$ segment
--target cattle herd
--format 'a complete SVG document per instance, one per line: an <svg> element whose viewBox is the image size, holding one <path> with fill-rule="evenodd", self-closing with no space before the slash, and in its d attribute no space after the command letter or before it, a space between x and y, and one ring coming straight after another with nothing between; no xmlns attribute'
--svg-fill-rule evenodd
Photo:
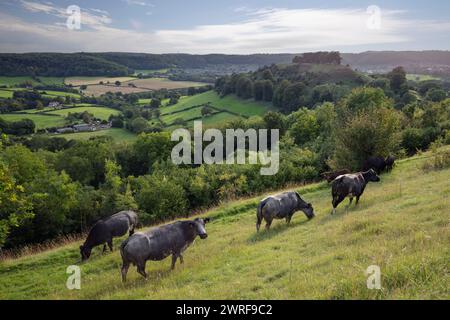
<svg viewBox="0 0 450 320"><path fill-rule="evenodd" d="M147 274L145 270L146 261L150 260L157 261L162 260L171 255L173 260L170 268L174 269L177 258L183 263L183 253L194 241L199 236L202 240L208 237L205 226L210 220L209 218L197 218L193 220L178 221L165 225L152 228L144 232L134 232L138 222L138 215L132 211L122 211L97 222L91 229L84 244L79 247L82 261L89 259L93 247L103 245L103 253L108 248L113 251L113 238L124 236L128 231L129 237L119 246L123 264L121 269L122 281L126 282L126 277L130 264L137 266L137 272L147 279ZM352 173L345 169L324 174L324 178L331 183L333 215L336 211L336 207L348 196L350 205L356 196L356 206L368 182L376 182L380 181L378 174L385 170L389 172L393 167L395 159L391 156L385 159L380 157L370 157L364 164L362 172ZM257 215L256 230L259 231L262 220L266 222L265 228L269 230L273 219L285 219L288 225L294 213L302 210L307 218L311 219L315 216L313 206L309 203L305 202L297 192L289 191L275 195L269 196L261 200L257 208Z"/></svg>

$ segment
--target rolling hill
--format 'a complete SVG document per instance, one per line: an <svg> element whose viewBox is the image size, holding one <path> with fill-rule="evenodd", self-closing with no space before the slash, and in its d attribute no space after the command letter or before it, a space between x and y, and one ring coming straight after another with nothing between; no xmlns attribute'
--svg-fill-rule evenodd
<svg viewBox="0 0 450 320"><path fill-rule="evenodd" d="M143 280L132 267L128 274L128 283L122 284L120 278L121 257L117 251L102 255L100 247L96 248L88 262L81 264L81 290L69 290L65 287L67 278L66 267L78 263L80 241L72 242L45 252L28 255L19 258L0 261L0 299L257 299L444 299L448 298L450 290L448 263L450 256L449 240L450 202L450 168L425 174L422 168L424 163L431 160L431 153L426 153L399 161L391 173L382 175L380 183L370 183L358 206L347 209L343 203L334 215L330 215L330 187L323 182L296 188L304 199L312 203L317 217L309 222L301 212L296 214L289 226L283 221L275 221L270 231L255 232L255 209L262 196L226 203L203 214L213 219L207 226L209 237L205 240L198 239L185 253L185 263L171 272L169 260L147 263L148 281ZM371 265L378 265L381 269L381 290L367 290L365 270ZM115 244L116 250L122 239L116 239Z"/></svg>

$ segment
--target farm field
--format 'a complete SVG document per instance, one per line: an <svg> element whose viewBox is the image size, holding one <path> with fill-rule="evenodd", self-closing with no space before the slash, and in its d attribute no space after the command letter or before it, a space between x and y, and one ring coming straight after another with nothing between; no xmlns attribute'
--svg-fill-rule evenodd
<svg viewBox="0 0 450 320"><path fill-rule="evenodd" d="M421 81L432 80L439 80L442 79L436 76L420 74L407 74L406 76L407 80Z"/></svg>
<svg viewBox="0 0 450 320"><path fill-rule="evenodd" d="M230 120L244 117L247 118L256 115L263 116L268 110L274 110L274 108L270 103L262 102L258 102L251 100L244 100L232 95L221 98L214 90L192 96L182 96L177 104L170 106L164 106L160 108L162 120L167 124L166 130L172 130L179 126L172 125L173 121L179 118L185 120L189 120L197 117L201 117L201 110L202 106L209 102L212 107L215 114L201 119L204 125L211 126L223 123ZM192 126L194 121L188 121L188 126Z"/></svg>
<svg viewBox="0 0 450 320"><path fill-rule="evenodd" d="M255 232L255 214L257 203L266 195L225 203L202 214L211 218L211 222L207 225L208 239L198 240L184 253L184 264L177 263L175 270L170 272L170 258L159 262L147 262L148 282L137 274L135 266L130 268L127 283L121 283L120 276L121 257L117 249L123 239L116 239L114 253L101 254L101 247L95 248L89 261L81 264L81 290L66 290L67 266L79 263L79 240L45 252L0 262L0 299L388 299L447 299L450 291L448 263L450 256L449 240L450 202L450 168L423 174L422 165L431 160L429 152L418 156L401 160L391 173L382 175L381 182L369 184L358 206L345 207L346 202L339 206L336 215L330 215L330 187L324 182L296 188L305 200L313 204L317 216L309 222L301 212L295 214L289 226L282 220L275 220L270 231ZM366 285L367 277L365 271L369 265L378 265L381 270L381 290L369 290Z"/></svg>
<svg viewBox="0 0 450 320"><path fill-rule="evenodd" d="M43 90L44 91L39 91L42 95L50 97L59 97L57 96L64 97L69 96L73 98L79 99L80 97L80 95L76 93L59 91L55 91Z"/></svg>
<svg viewBox="0 0 450 320"><path fill-rule="evenodd" d="M264 115L266 112L274 109L271 103L263 102L257 102L253 100L244 100L237 97L238 96L231 95L221 98L215 91L211 90L211 91L188 97L182 97L178 103L174 105L161 108L161 114L164 115L175 111L179 111L190 107L205 104L209 102L214 107L222 110L229 111L245 116Z"/></svg>
<svg viewBox="0 0 450 320"><path fill-rule="evenodd" d="M174 81L164 78L149 78L147 79L139 79L131 81L127 83L122 84L123 87L129 83L133 83L136 87L141 88L152 90L157 90L165 88L168 89L175 89L193 87L204 86L208 83L193 82L189 81Z"/></svg>
<svg viewBox="0 0 450 320"><path fill-rule="evenodd" d="M162 121L166 123L170 124L176 119L191 120L189 119L197 118L202 116L201 111L202 107L197 107L181 112L172 114L161 116ZM218 111L212 111L215 113Z"/></svg>
<svg viewBox="0 0 450 320"><path fill-rule="evenodd" d="M49 108L44 108L44 110L31 109L23 111L25 113L16 113L0 114L0 118L1 117L8 121L18 121L24 119L29 119L34 121L37 129L42 129L52 127L59 127L65 125L65 118L69 112L74 113L80 113L86 111L90 112L97 118L104 120L108 120L111 114L117 114L121 113L117 110L109 108L97 106L89 106L84 105L79 107L56 110ZM46 114L40 114L40 112L44 112Z"/></svg>
<svg viewBox="0 0 450 320"><path fill-rule="evenodd" d="M109 83L113 84L117 81L123 82L133 80L137 78L131 77L68 77L64 79L64 83L68 85L76 86L87 85L95 85L102 81L105 83L109 82Z"/></svg>
<svg viewBox="0 0 450 320"><path fill-rule="evenodd" d="M46 115L36 114L28 113L30 114L24 114L10 113L8 114L0 114L0 118L2 118L8 121L18 121L24 119L28 119L33 120L36 126L36 129L42 129L52 127L56 127L63 126L65 123L64 117Z"/></svg>
<svg viewBox="0 0 450 320"><path fill-rule="evenodd" d="M117 92L121 92L124 94L136 93L149 91L151 90L140 88L136 88L128 86L103 85L88 85L86 90L83 90L83 93L88 96L99 96L108 92L116 93Z"/></svg>
<svg viewBox="0 0 450 320"><path fill-rule="evenodd" d="M11 77L5 76L0 76L0 85L6 85L10 87L13 87L18 85L26 81L31 81L33 85L62 85L64 82L64 78L60 77L38 77L38 78L41 82L38 81L29 76Z"/></svg>
<svg viewBox="0 0 450 320"><path fill-rule="evenodd" d="M116 115L120 113L118 110L113 109L105 107L80 106L82 107L69 108L45 112L49 114L59 115L63 117L65 117L70 113L80 113L86 111L93 114L95 117L104 120L108 120L109 116L113 114Z"/></svg>
<svg viewBox="0 0 450 320"><path fill-rule="evenodd" d="M93 137L106 136L111 137L117 142L130 142L134 141L138 136L124 129L118 128L111 128L109 129L90 132L85 132L73 133L54 135L50 135L53 137L57 136L58 137L62 137L68 140L72 139L77 140L87 140Z"/></svg>
<svg viewBox="0 0 450 320"><path fill-rule="evenodd" d="M13 96L13 91L9 90L0 90L0 98L12 98Z"/></svg>

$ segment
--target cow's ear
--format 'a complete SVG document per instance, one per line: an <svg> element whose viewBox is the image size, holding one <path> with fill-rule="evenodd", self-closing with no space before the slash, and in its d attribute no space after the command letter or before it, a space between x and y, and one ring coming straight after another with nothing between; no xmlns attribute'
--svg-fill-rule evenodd
<svg viewBox="0 0 450 320"><path fill-rule="evenodd" d="M312 204L311 203L306 204L309 205L307 206L311 208L312 206Z"/></svg>
<svg viewBox="0 0 450 320"><path fill-rule="evenodd" d="M203 220L205 224L210 222L210 218L204 218Z"/></svg>

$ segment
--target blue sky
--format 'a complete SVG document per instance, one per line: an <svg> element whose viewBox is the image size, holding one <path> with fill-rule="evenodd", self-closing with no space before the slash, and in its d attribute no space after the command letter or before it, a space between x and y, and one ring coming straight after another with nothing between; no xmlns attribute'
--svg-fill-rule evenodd
<svg viewBox="0 0 450 320"><path fill-rule="evenodd" d="M188 53L234 53L238 54L299 52L321 50L339 50L343 52L359 52L369 50L449 50L450 36L450 1L317 1L217 0L109 0L89 1L83 0L1 0L0 5L0 52L40 52L115 51L165 53L183 52ZM80 7L80 29L68 28L66 23L69 16L66 10L71 4Z"/></svg>

